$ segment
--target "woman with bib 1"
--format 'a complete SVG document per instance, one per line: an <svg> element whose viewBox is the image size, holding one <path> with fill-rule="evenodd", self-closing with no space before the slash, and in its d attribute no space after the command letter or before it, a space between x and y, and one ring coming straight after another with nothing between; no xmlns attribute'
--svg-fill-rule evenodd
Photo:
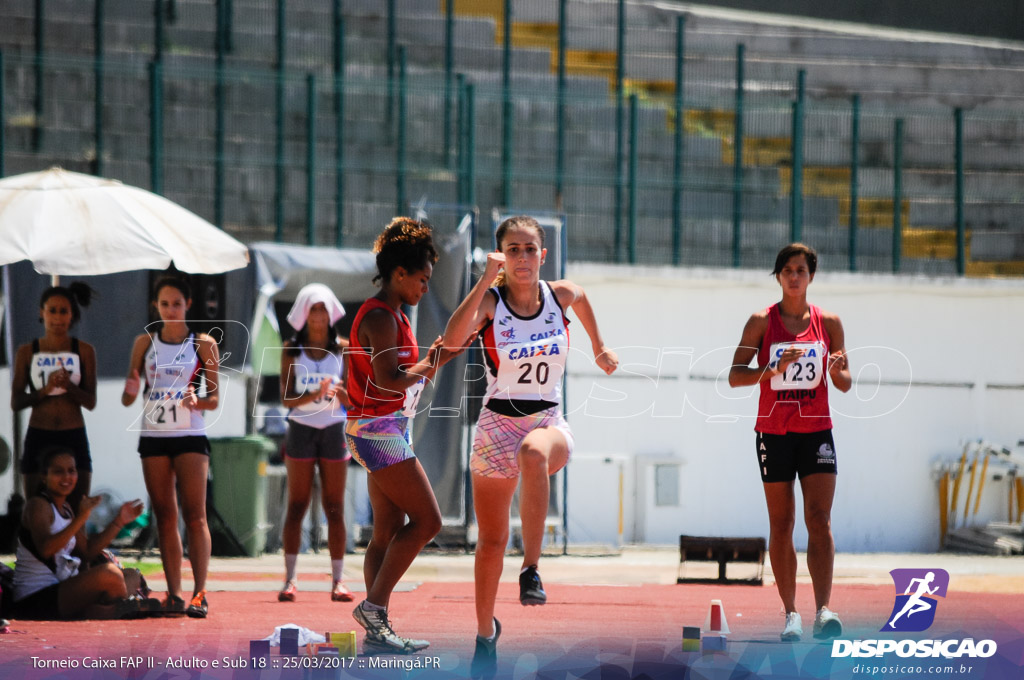
<svg viewBox="0 0 1024 680"><path fill-rule="evenodd" d="M88 307L93 291L87 284L76 282L67 287L55 286L45 289L40 300L40 321L44 324L45 335L19 347L15 358L12 382L12 409L16 411L31 407L28 429L25 435L21 471L24 476L25 497L30 498L36 493L47 471L40 466L44 451L53 446L67 447L74 452L78 477L76 487L69 497L70 505L76 509L81 498L90 494L92 462L82 409L93 410L96 404L96 356L93 346L69 334L70 330L81 317L80 307Z"/></svg>
<svg viewBox="0 0 1024 680"><path fill-rule="evenodd" d="M502 628L494 615L495 601L509 535L509 515L513 496L521 478L520 509L524 554L519 580L521 605L543 605L547 599L538 571L550 490L549 477L567 464L575 441L562 412L562 383L569 346L567 311L572 308L588 334L597 365L608 375L618 368L618 356L604 345L592 307L583 289L570 281L540 281L540 268L546 256L543 228L530 216L507 218L496 230L497 251L488 254L484 274L451 317L442 340L446 346L464 346L475 329L480 332L484 348L488 384L475 435L470 463L475 513L479 531L475 557L475 588L478 631L471 672L475 677L492 675L496 668L496 644Z"/></svg>
<svg viewBox="0 0 1024 680"><path fill-rule="evenodd" d="M752 315L745 326L728 375L732 387L760 385L760 392L755 445L769 515L770 527L769 553L776 584L785 609L786 621L781 637L783 641L799 641L802 635L802 621L796 606L796 555L793 539L795 516L794 479L800 476L805 524L808 532L807 561L813 587L816 610L813 637L823 639L842 635L842 625L837 614L829 608L835 548L831 530L831 510L835 491L837 469L828 398L828 379L843 393L853 385L846 356L844 330L840 318L807 302L807 290L814 277L818 260L815 250L797 242L783 248L777 256L773 273L782 290L782 300ZM749 365L756 356L756 366Z"/></svg>
<svg viewBox="0 0 1024 680"><path fill-rule="evenodd" d="M143 375L146 386L138 449L142 462L144 479L156 520L162 562L168 589L164 612L170 615L186 613L193 618L205 618L208 612L205 587L211 550L211 540L206 518L207 481L210 449L203 412L217 408L219 401L219 351L216 343L209 335L193 333L187 326L186 314L192 303L190 288L185 281L171 276L159 278L154 288L155 301L161 321L158 332L139 335L134 343L121 403L127 407L135 402ZM181 582L183 550L178 528L178 510L179 496L188 538L190 564L194 582L193 596L187 606L181 595Z"/></svg>
<svg viewBox="0 0 1024 680"><path fill-rule="evenodd" d="M343 383L345 375L343 352L348 343L337 335L333 327L345 314L344 308L330 289L322 284L314 283L302 287L286 318L296 333L295 337L286 342L281 359L281 400L289 408L285 455L288 485L288 501L282 536L286 570L285 585L278 595L279 602L294 602L297 597L296 563L301 541L302 522L310 502L315 472L319 469L322 505L327 521L332 576L331 601L352 602L353 596L343 582L343 563L346 546L346 529L344 519L344 500L348 462L351 458L346 446L345 435L347 393Z"/></svg>

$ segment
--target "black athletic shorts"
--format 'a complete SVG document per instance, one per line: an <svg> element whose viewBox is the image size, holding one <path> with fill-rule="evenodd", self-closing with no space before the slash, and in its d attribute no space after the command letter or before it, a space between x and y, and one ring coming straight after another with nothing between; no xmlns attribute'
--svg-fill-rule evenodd
<svg viewBox="0 0 1024 680"><path fill-rule="evenodd" d="M82 472L92 472L92 465L89 444L85 427L62 430L48 430L29 426L26 432L20 469L22 474L44 474L45 470L40 470L43 454L52 447L65 447L73 450L77 471Z"/></svg>
<svg viewBox="0 0 1024 680"><path fill-rule="evenodd" d="M137 450L141 458L164 456L174 457L186 453L197 453L209 455L210 449L208 438L202 435L196 436L154 437L140 436Z"/></svg>
<svg viewBox="0 0 1024 680"><path fill-rule="evenodd" d="M798 474L801 479L810 474L820 473L837 474L836 455L831 429L808 433L788 433L779 435L756 432L756 449L762 482L782 482L793 481Z"/></svg>

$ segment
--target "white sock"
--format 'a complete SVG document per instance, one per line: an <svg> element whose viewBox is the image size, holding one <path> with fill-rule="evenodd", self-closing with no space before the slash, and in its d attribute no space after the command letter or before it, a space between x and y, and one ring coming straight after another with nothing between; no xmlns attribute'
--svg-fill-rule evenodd
<svg viewBox="0 0 1024 680"><path fill-rule="evenodd" d="M331 560L332 577L334 581L339 581L343 580L343 559L333 560Z"/></svg>
<svg viewBox="0 0 1024 680"><path fill-rule="evenodd" d="M297 554L285 554L286 581L296 581L296 574Z"/></svg>
<svg viewBox="0 0 1024 680"><path fill-rule="evenodd" d="M374 611L383 611L387 609L385 607L371 603L369 600L364 600L361 605L365 610Z"/></svg>

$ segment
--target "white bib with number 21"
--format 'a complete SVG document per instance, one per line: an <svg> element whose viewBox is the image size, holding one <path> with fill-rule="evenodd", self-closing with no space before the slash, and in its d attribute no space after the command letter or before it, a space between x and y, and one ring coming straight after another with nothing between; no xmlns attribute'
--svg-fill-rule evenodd
<svg viewBox="0 0 1024 680"><path fill-rule="evenodd" d="M777 368L779 360L785 350L789 348L795 348L803 350L805 354L786 367L785 371L776 375L771 378L770 386L772 390L813 389L817 387L821 381L827 356L824 344L820 342L794 342L792 343L775 343L770 346L769 365L772 369Z"/></svg>

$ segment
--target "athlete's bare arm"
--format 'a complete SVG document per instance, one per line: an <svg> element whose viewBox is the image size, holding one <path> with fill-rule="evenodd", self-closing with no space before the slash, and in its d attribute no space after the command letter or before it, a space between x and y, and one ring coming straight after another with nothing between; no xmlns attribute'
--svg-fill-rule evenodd
<svg viewBox="0 0 1024 680"><path fill-rule="evenodd" d="M583 288L568 280L560 280L551 283L552 289L563 309L572 308L591 340L593 353L597 364L606 374L610 375L618 368L619 362L617 354L605 345L596 321L596 316Z"/></svg>
<svg viewBox="0 0 1024 680"><path fill-rule="evenodd" d="M89 410L93 410L96 405L97 378L96 373L96 357L95 350L92 345L83 341L79 341L79 351L83 369L80 384L76 386L68 377L68 373L64 373L62 384L68 395L76 404Z"/></svg>
<svg viewBox="0 0 1024 680"><path fill-rule="evenodd" d="M828 361L828 372L835 387L843 392L849 391L852 385L852 379L849 369L848 360L845 347L845 334L841 321L837 315L823 312L823 323L830 340L830 353Z"/></svg>
<svg viewBox="0 0 1024 680"><path fill-rule="evenodd" d="M383 309L378 308L365 313L359 326L359 342L371 355L374 385L381 390L394 393L396 397L423 378L432 379L444 359L441 352L441 338L436 339L424 357L414 365L403 368L399 367L398 347L393 346L399 330L394 316Z"/></svg>
<svg viewBox="0 0 1024 680"><path fill-rule="evenodd" d="M31 344L24 344L19 347L16 354L14 365L14 373L12 380L11 408L15 411L34 406L47 397L46 389L38 391L33 388L29 376L31 357Z"/></svg>
<svg viewBox="0 0 1024 680"><path fill-rule="evenodd" d="M218 346L211 336L203 333L196 336L198 358L204 370L205 388L205 395L200 398L193 387L189 387L188 394L182 401L184 406L192 410L215 410L219 404L219 365L220 359Z"/></svg>
<svg viewBox="0 0 1024 680"><path fill-rule="evenodd" d="M494 316L496 302L493 295L486 294L495 278L503 267L505 262L505 254L498 252L492 252L487 255L485 271L467 296L455 311L447 324L443 337L444 346L453 348L464 347L469 343L468 339L474 331L479 329Z"/></svg>
<svg viewBox="0 0 1024 680"><path fill-rule="evenodd" d="M135 401L141 386L144 356L152 341L152 337L145 333L137 336L133 344L129 366L121 399L123 406L129 406Z"/></svg>

